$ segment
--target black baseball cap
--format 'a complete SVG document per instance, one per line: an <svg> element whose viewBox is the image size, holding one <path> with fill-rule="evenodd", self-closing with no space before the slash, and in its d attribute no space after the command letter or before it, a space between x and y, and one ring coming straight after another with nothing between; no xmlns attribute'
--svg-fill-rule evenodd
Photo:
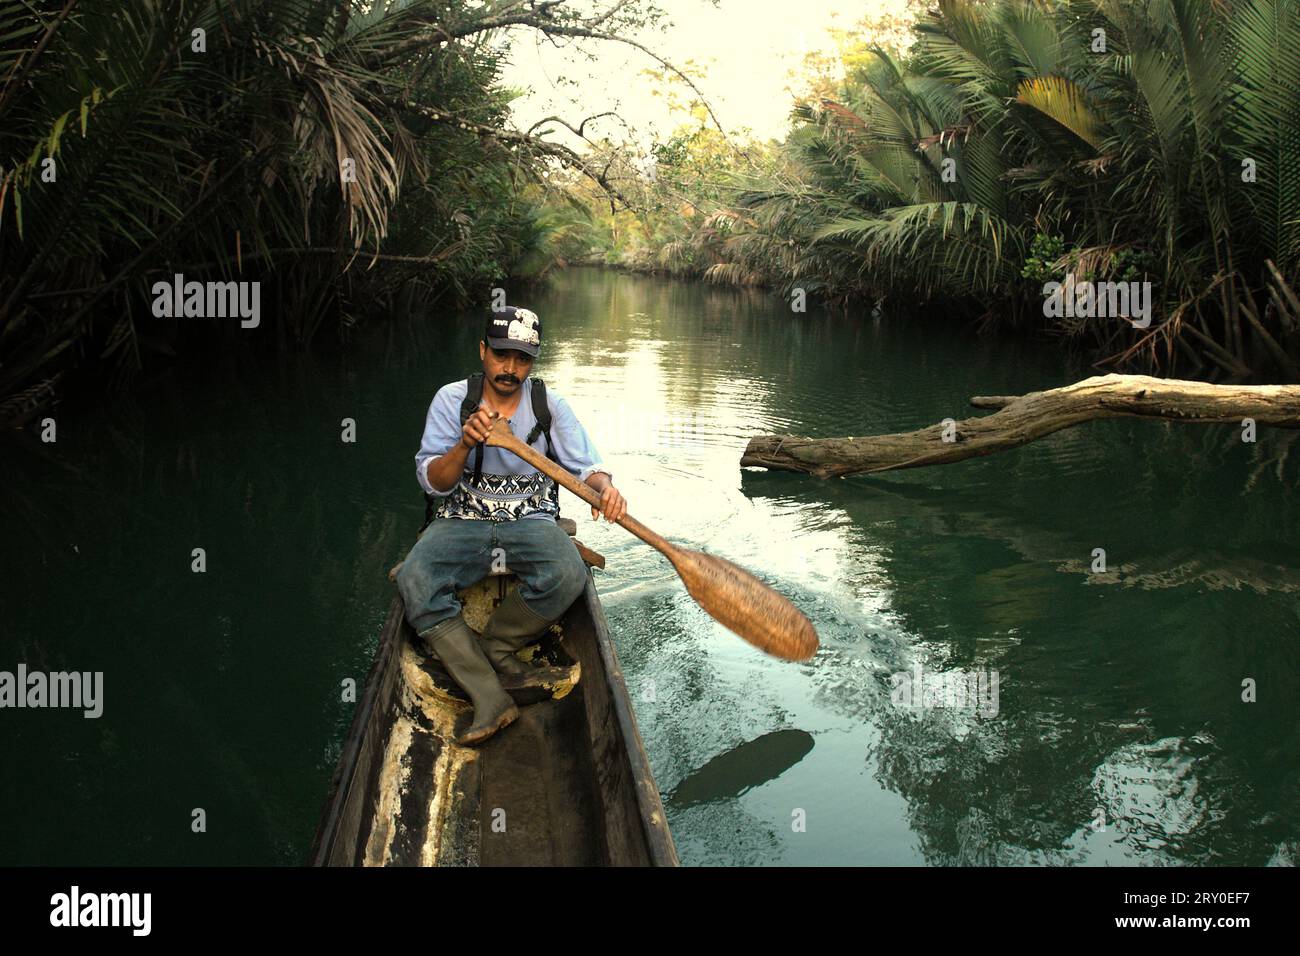
<svg viewBox="0 0 1300 956"><path fill-rule="evenodd" d="M541 340L541 320L532 310L510 306L504 306L500 309L492 312L485 328L484 337L491 348L502 350L512 349L522 351L533 357L539 356Z"/></svg>

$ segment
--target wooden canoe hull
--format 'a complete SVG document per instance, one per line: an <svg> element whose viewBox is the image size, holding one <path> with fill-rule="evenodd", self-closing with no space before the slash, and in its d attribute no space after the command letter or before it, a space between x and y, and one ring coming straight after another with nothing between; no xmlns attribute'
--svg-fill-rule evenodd
<svg viewBox="0 0 1300 956"><path fill-rule="evenodd" d="M575 681L560 681L547 700L521 707L521 718L476 749L455 746L455 731L467 718L469 707L422 650L405 619L400 598L394 600L339 761L310 856L316 866L617 865L677 865L676 852L635 721L624 680L589 569L586 588L553 630L556 648L572 662ZM472 625L516 583L511 576L481 581L465 598L466 617Z"/></svg>

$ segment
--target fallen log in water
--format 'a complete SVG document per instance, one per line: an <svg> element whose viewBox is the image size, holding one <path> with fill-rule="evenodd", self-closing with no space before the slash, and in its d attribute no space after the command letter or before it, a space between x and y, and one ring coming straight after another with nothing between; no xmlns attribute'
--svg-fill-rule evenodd
<svg viewBox="0 0 1300 956"><path fill-rule="evenodd" d="M998 409L993 415L956 421L949 419L921 430L875 436L817 439L795 436L763 435L750 438L740 465L801 472L820 477L835 477L950 463L1016 447L1084 421L1122 417L1140 417L1201 423L1241 423L1248 418L1257 423L1300 429L1300 385L1220 385L1144 376L1114 374L1092 377L1071 385L1018 396L975 396L969 402L977 408Z"/></svg>

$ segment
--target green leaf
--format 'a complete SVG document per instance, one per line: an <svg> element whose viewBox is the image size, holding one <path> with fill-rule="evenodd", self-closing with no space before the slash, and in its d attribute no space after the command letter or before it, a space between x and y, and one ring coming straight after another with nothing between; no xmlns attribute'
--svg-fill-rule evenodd
<svg viewBox="0 0 1300 956"><path fill-rule="evenodd" d="M49 139L49 155L53 155L58 152L61 135L71 114L71 109L60 115L56 121L53 130Z"/></svg>
<svg viewBox="0 0 1300 956"><path fill-rule="evenodd" d="M1034 109L1065 127L1096 150L1100 151L1103 138L1102 121L1087 99L1081 87L1070 79L1060 76L1033 77L1020 83L1017 94L1017 101Z"/></svg>

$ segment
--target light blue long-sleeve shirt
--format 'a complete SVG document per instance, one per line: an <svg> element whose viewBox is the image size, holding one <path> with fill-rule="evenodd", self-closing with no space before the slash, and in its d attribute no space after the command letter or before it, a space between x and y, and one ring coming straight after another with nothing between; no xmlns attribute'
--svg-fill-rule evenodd
<svg viewBox="0 0 1300 956"><path fill-rule="evenodd" d="M457 484L445 492L434 488L427 479L428 462L449 452L461 439L460 406L467 392L467 381L461 380L445 385L436 393L428 412L420 449L416 456L417 479L424 491L439 498L434 517L500 520L535 517L553 519L558 515L558 488L552 480L509 451L484 445L481 477L477 487L471 485L476 451L468 453L466 468ZM547 386L547 404L552 416L551 435L555 455L568 471L583 481L596 470L613 476L603 464L597 450L565 399ZM525 441L536 422L532 405L532 376L521 382L521 397L516 411L509 421L513 434ZM531 445L545 455L546 439L541 433Z"/></svg>

